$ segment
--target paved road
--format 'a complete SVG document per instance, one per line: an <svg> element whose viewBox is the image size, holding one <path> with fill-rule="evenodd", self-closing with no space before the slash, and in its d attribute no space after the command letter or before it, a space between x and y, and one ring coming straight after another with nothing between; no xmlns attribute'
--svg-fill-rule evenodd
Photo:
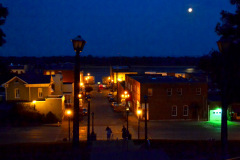
<svg viewBox="0 0 240 160"><path fill-rule="evenodd" d="M122 113L118 113L114 112L112 108L110 107L110 103L108 102L107 95L109 91L107 90L103 90L102 93L97 92L97 85L95 85L94 88L95 89L91 92L92 98L90 105L91 105L91 112L94 112L94 131L97 135L97 139L99 140L106 139L106 132L105 130L108 125L112 130L113 134L113 139L120 139L121 137L121 131L122 127L125 123L126 126L126 121L123 117ZM80 127L86 129L87 122L87 118L85 115L84 119L84 123L79 125L82 126ZM84 138L82 139L86 138L86 134L84 137L84 135L79 137L81 138L79 139ZM129 128L130 132L132 129L133 128Z"/></svg>
<svg viewBox="0 0 240 160"><path fill-rule="evenodd" d="M214 123L210 122L182 121L149 121L148 124L148 135L150 139L173 139L196 140L206 140L212 138L219 140L221 130L219 122ZM68 137L68 125L67 121L63 121L62 125L58 126L57 124L51 125L46 125L35 127L0 127L0 144L13 143L43 142L49 142L62 141L63 139ZM91 112L94 111L95 115L94 126L94 130L97 135L98 140L106 140L106 133L105 129L107 125L112 129L113 133L113 139L121 139L121 131L122 125L126 125L126 119L124 118L122 113L115 113L111 107L107 99L107 95L108 91L106 90L101 93L96 92L97 89L95 85L94 91L90 94L92 94L91 106ZM240 122L229 122L229 140L240 140ZM137 139L137 117L130 113L129 120L129 130L132 135L132 139ZM85 116L83 121L80 124L80 140L86 140L87 122L87 117ZM143 139L144 137L144 122L141 122L140 133L140 138ZM71 123L71 130L72 128L72 121Z"/></svg>

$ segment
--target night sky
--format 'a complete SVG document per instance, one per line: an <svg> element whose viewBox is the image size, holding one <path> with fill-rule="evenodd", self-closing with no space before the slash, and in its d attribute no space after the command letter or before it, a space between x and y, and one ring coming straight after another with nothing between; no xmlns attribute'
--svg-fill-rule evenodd
<svg viewBox="0 0 240 160"><path fill-rule="evenodd" d="M87 42L81 55L106 56L201 56L207 54L213 49L217 49L216 41L220 38L215 32L215 26L220 20L220 14L221 10L235 11L235 7L230 4L229 0L132 0L38 0L2 0L3 7L8 7L9 13L5 24L2 28L6 35L7 43L0 47L0 56L73 56L74 52L70 40L80 34ZM193 7L193 13L188 12L189 7Z"/></svg>

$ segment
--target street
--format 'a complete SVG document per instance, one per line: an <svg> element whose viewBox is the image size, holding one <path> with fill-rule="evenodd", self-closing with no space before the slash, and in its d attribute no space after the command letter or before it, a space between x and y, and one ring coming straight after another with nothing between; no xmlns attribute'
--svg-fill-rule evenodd
<svg viewBox="0 0 240 160"><path fill-rule="evenodd" d="M171 139L175 140L179 139L184 140L204 140L213 139L220 140L221 128L220 122L194 121L149 121L148 124L148 135L149 139ZM68 121L63 121L61 125L56 124L36 126L32 127L0 127L0 144L15 143L42 142L58 142L68 139ZM91 112L94 112L94 131L97 135L97 140L105 140L107 139L105 130L108 125L111 128L113 133L112 140L122 139L121 130L124 124L126 128L126 118L124 118L123 113L118 113L114 112L109 103L107 97L109 90L103 90L102 93L97 92L97 86L95 84L94 89L91 93L92 98L90 104ZM240 123L229 121L228 124L229 136L229 140L240 140ZM137 117L131 113L129 115L129 131L132 135L132 139L138 139L138 128ZM80 140L86 140L87 136L87 116L84 116L84 120L80 122L80 127L79 131L80 136ZM140 126L140 138L144 140L144 121L141 121ZM71 122L71 131L72 129L72 120ZM92 127L89 132L92 133ZM92 126L92 122L91 120L90 126ZM72 138L72 131L71 136Z"/></svg>

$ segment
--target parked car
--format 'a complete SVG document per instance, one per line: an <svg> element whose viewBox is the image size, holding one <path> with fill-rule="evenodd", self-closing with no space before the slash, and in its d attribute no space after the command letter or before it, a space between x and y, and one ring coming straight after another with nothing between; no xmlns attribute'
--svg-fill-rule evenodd
<svg viewBox="0 0 240 160"><path fill-rule="evenodd" d="M116 100L112 97L109 97L108 101L109 99L109 102L114 102Z"/></svg>
<svg viewBox="0 0 240 160"><path fill-rule="evenodd" d="M122 107L121 104L118 104L113 107L113 108L115 112L121 112L122 111Z"/></svg>
<svg viewBox="0 0 240 160"><path fill-rule="evenodd" d="M119 104L116 102L113 102L111 103L111 107L115 108L114 107L114 106L118 106Z"/></svg>
<svg viewBox="0 0 240 160"><path fill-rule="evenodd" d="M84 108L80 109L80 114L83 116L87 115L87 108Z"/></svg>
<svg viewBox="0 0 240 160"><path fill-rule="evenodd" d="M107 97L109 98L114 96L113 95L112 93L108 93Z"/></svg>

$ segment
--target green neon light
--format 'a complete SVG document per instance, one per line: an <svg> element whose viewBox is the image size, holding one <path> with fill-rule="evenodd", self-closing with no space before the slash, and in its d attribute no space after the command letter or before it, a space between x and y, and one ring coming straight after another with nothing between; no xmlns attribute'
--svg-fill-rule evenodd
<svg viewBox="0 0 240 160"><path fill-rule="evenodd" d="M214 110L210 110L210 121L221 121L221 117L222 111L220 108L218 108Z"/></svg>

